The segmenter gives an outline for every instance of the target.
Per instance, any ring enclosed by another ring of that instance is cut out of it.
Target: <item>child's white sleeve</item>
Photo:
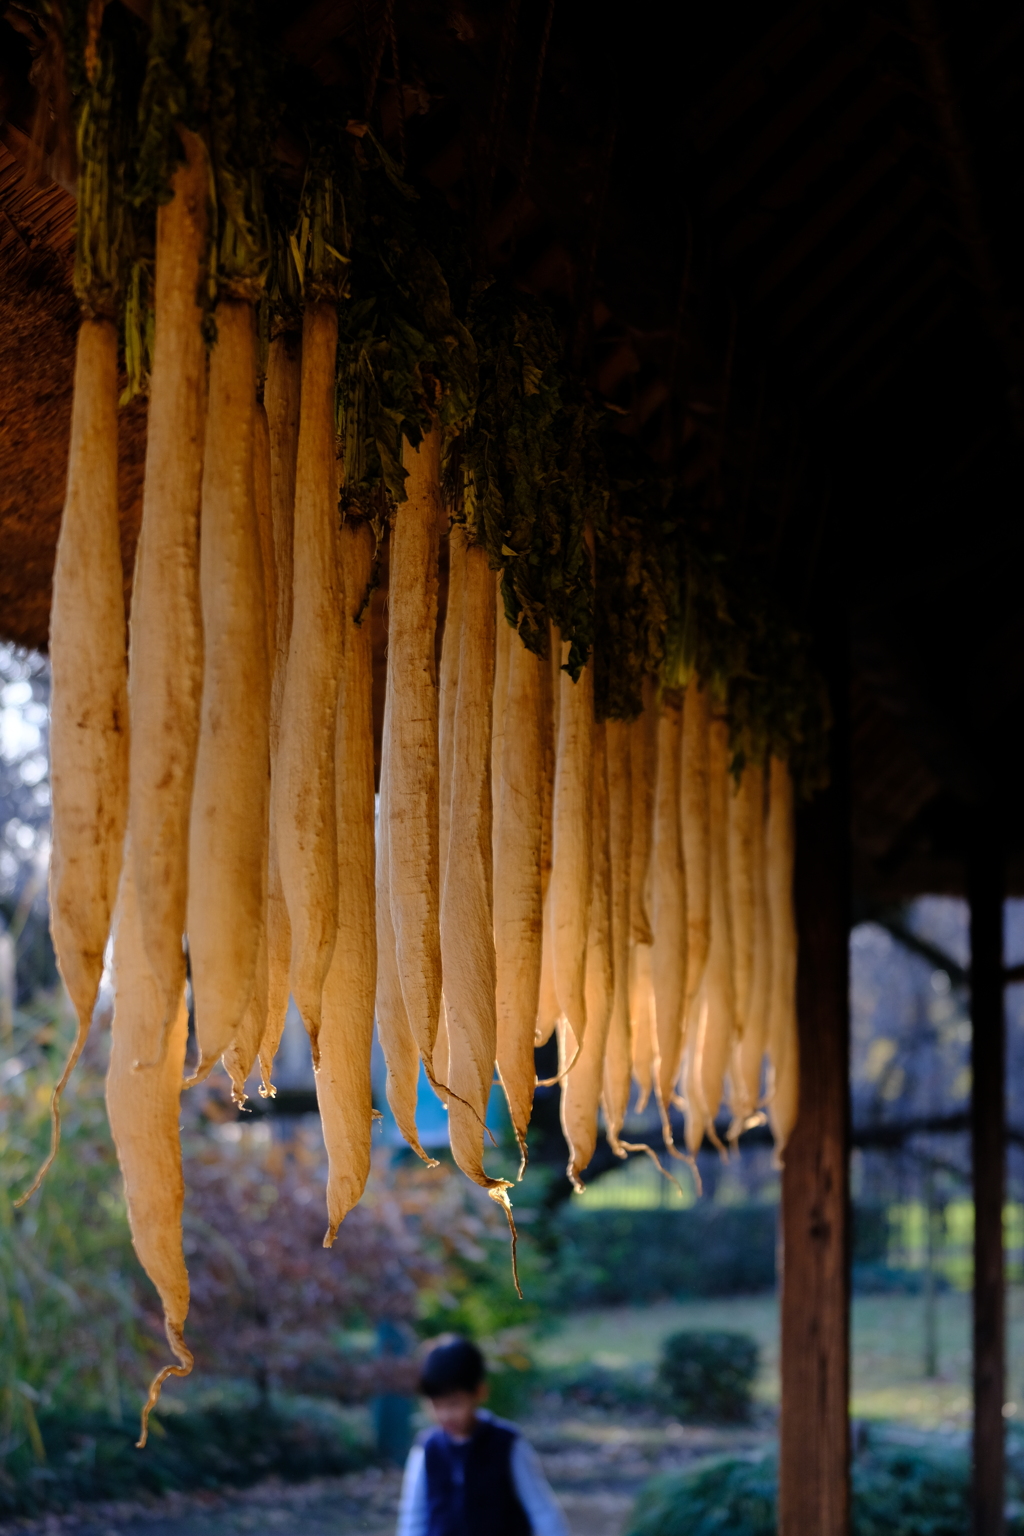
[[[516,1435],[511,1452],[511,1471],[515,1490],[530,1522],[533,1536],[569,1536],[568,1525],[548,1483],[535,1450],[522,1435]]]
[[[427,1536],[428,1522],[427,1494],[424,1451],[422,1446],[414,1445],[409,1453],[404,1471],[396,1536]]]

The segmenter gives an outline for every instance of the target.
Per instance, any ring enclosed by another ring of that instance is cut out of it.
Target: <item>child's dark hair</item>
[[[432,1399],[443,1397],[456,1392],[476,1392],[485,1378],[486,1370],[484,1359],[477,1346],[465,1338],[458,1337],[434,1347],[426,1357],[420,1376],[419,1389],[422,1395]]]

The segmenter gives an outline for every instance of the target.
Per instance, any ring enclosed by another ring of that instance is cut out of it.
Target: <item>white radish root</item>
[[[656,1059],[655,1086],[666,1148],[674,1143],[668,1114],[679,1063],[687,967],[687,891],[680,836],[680,767],[682,712],[678,705],[666,698],[657,722],[655,801],[651,872],[651,917],[654,941],[650,952],[655,1008]]]
[[[725,1073],[735,1037],[734,969],[728,875],[729,726],[725,719],[714,717],[709,732],[710,931],[707,963],[698,996],[699,1018],[693,1044],[692,1073],[688,1081],[688,1095],[694,1098],[706,1131],[714,1138],[714,1120],[722,1100]]]
[[[552,858],[552,818],[558,721],[560,646],[554,631],[549,630],[549,654],[542,671],[543,700],[542,705],[542,726],[544,749],[541,868],[542,910],[542,958],[535,1045],[539,1048],[549,1041],[555,1029],[560,1012],[554,978],[551,880]]]
[[[154,348],[150,387],[142,518],[133,589],[130,632],[129,707],[131,728],[128,825],[143,942],[164,1000],[164,1025],[168,1029],[175,1018],[185,979],[184,937],[188,888],[188,833],[201,706],[203,646],[199,588],[199,514],[204,442],[206,355],[197,296],[205,254],[210,172],[206,151],[200,138],[182,129],[186,157],[171,179],[172,198],[157,210]]]
[[[390,696],[388,692],[385,703],[376,845],[375,898],[377,968],[375,996],[377,1029],[387,1069],[386,1096],[400,1132],[411,1147],[430,1166],[437,1166],[419,1143],[416,1121],[416,1112],[420,1057],[406,1014],[398,970],[395,935],[391,914],[388,798],[389,790],[388,760],[390,749]]]
[[[652,977],[651,946],[633,943],[630,948],[630,1014],[632,1063],[633,1077],[638,1087],[636,1110],[639,1114],[645,1109],[653,1090],[656,1058],[656,1021]]]
[[[766,887],[765,840],[765,775],[762,765],[751,763],[745,768],[744,779],[751,805],[750,882],[753,913],[751,975],[743,1032],[735,1045],[730,1070],[733,1118],[730,1136],[735,1137],[755,1116],[760,1101],[762,1065],[765,1048],[771,969],[771,939]]]
[[[271,498],[275,569],[274,652],[270,715],[271,798],[268,858],[267,933],[267,990],[266,1025],[259,1045],[264,1097],[272,1093],[272,1066],[285,1024],[290,986],[291,930],[281,881],[273,797],[293,609],[293,550],[295,485],[301,394],[301,341],[297,336],[279,335],[270,342],[265,398],[270,450]]]
[[[183,1254],[181,1224],[184,1196],[179,1126],[182,1075],[188,1032],[188,1018],[182,989],[169,1031],[164,1031],[165,996],[144,949],[132,862],[126,858],[114,923],[114,1007],[111,1050],[106,1089],[108,1116],[124,1182],[130,1229],[135,1250],[162,1303],[167,1338],[176,1363],[162,1368],[154,1378],[142,1414],[140,1446],[146,1443],[148,1417],[168,1376],[186,1376],[194,1360],[183,1339],[189,1303],[189,1282]],[[160,1058],[161,1036],[166,1036],[164,1053]],[[154,1063],[139,1070],[137,1062]]]
[[[560,1112],[563,1131],[570,1150],[566,1174],[578,1192],[583,1190],[582,1176],[596,1150],[606,1042],[614,995],[609,828],[609,802],[605,724],[596,722],[593,728],[592,851],[593,886],[586,954],[586,1033],[582,1042],[577,1041],[567,1020],[559,1021],[558,1034],[562,1079]]]
[[[205,649],[201,726],[196,761],[190,829],[188,931],[199,1060],[194,1080],[206,1077],[238,1035],[254,992],[260,939],[265,923],[269,785],[269,670],[266,599],[254,476],[255,318],[250,304],[226,299],[216,307],[217,340],[211,354],[201,527],[200,578]]]
[[[768,812],[766,834],[766,886],[771,938],[771,984],[767,1031],[767,1050],[769,1066],[767,1109],[775,1143],[776,1157],[780,1160],[797,1118],[799,1098],[799,1050],[796,1010],[797,939],[793,895],[794,847],[794,797],[792,780],[787,763],[773,756],[770,767]]]
[[[582,1046],[586,1031],[586,954],[592,894],[593,746],[594,725],[592,668],[585,666],[575,684],[564,669],[559,675],[559,713],[552,816],[552,870],[549,889],[551,906],[550,917],[554,983],[560,1013],[567,1021],[578,1048]],[[563,645],[563,662],[568,656],[569,646]]]
[[[331,1245],[342,1220],[362,1196],[370,1168],[373,1111],[370,1069],[377,970],[375,900],[374,795],[374,750],[372,696],[372,643],[368,615],[357,625],[355,621],[370,581],[374,544],[371,527],[348,521],[340,533],[344,602],[343,659],[337,714],[335,764],[339,898],[337,941],[324,987],[317,1092],[329,1161],[327,1200],[329,1223],[324,1246]]]
[[[332,958],[337,930],[338,882],[334,761],[336,713],[341,662],[341,595],[337,529],[338,509],[334,398],[338,320],[333,302],[308,304],[304,315],[300,427],[296,467],[293,557],[293,617],[286,672],[273,793],[276,852],[291,931],[290,989],[310,1037],[314,1064],[318,1064],[323,984]]]
[[[708,693],[694,676],[684,694],[682,751],[680,785],[681,837],[687,884],[687,982],[684,1018],[682,1073],[686,1100],[686,1139],[689,1152],[695,1153],[703,1142],[704,1124],[699,1095],[694,1086],[695,1057],[701,1025],[703,1000],[697,996],[705,972],[710,936],[710,844],[708,763],[710,710]]]
[[[452,577],[463,585],[457,692],[452,727],[449,836],[440,912],[440,932],[449,1051],[449,1133],[453,1157],[464,1173],[505,1204],[508,1181],[491,1178],[483,1168],[483,1146],[487,1108],[494,1075],[497,1041],[492,849],[491,752],[494,657],[495,587],[485,548],[467,544],[464,530],[454,527],[451,537]]]
[[[49,642],[51,666],[50,737],[52,814],[52,846],[50,868],[50,923],[59,967],[76,1013],[77,1035],[51,1099],[52,1133],[50,1153],[19,1205],[36,1189],[56,1155],[60,1138],[60,1098],[86,1041],[97,996],[123,858],[128,788],[128,716],[126,636],[117,493],[117,330],[110,320],[83,319],[78,335],[67,488],[55,566]]]
[[[542,955],[542,839],[544,760],[543,720],[546,661],[526,649],[498,610],[496,631],[508,630],[510,640],[504,708],[505,726],[499,776],[492,787],[495,810],[494,913],[497,997],[497,1063],[521,1157],[520,1177],[526,1159],[526,1134],[531,1115],[535,1082],[534,1039],[538,1009]]]
[[[624,722],[609,720],[605,726],[607,762],[609,814],[609,853],[611,904],[611,943],[614,985],[605,1056],[602,1101],[608,1139],[613,1151],[619,1152],[619,1139],[631,1095],[632,1063],[629,978],[631,937],[632,812],[633,808],[631,739],[633,726]]]
[[[644,707],[641,713],[629,726],[631,784],[633,797],[630,872],[630,912],[631,936],[636,943],[650,946],[654,942],[647,902],[653,826],[657,717],[652,679],[645,678],[643,688]]]
[[[438,1025],[442,988],[440,933],[438,693],[435,665],[435,639],[438,603],[438,545],[441,514],[440,465],[440,431],[436,427],[425,435],[418,450],[404,443],[407,500],[397,509],[391,532],[387,684],[389,699],[388,797],[391,916],[394,928],[398,970],[407,1019],[428,1074],[433,1075],[433,1051]]]

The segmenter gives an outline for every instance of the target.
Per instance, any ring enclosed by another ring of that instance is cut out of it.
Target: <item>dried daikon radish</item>
[[[644,710],[629,726],[632,799],[632,828],[630,882],[630,917],[632,938],[636,943],[650,946],[653,940],[647,902],[653,826],[657,719],[653,680],[645,677],[643,688]]]
[[[683,711],[666,697],[657,722],[655,801],[651,867],[651,919],[653,935],[651,962],[655,1009],[656,1066],[655,1085],[666,1147],[673,1141],[669,1120],[669,1110],[681,1052],[682,1018],[685,999],[687,962],[687,890],[680,835],[680,759]]]
[[[205,650],[201,726],[195,769],[189,851],[190,883],[187,914],[196,1032],[201,1053],[194,1080],[206,1076],[237,1037],[254,991],[261,932],[265,924],[269,783],[269,668],[265,587],[254,481],[255,319],[251,304],[223,299],[216,308],[217,339],[211,353],[202,506],[200,575]]]
[[[505,725],[499,776],[492,789],[495,810],[494,911],[497,993],[497,1063],[523,1163],[535,1084],[534,1039],[538,1008],[542,953],[542,835],[544,760],[543,722],[545,661],[526,649],[498,610],[496,625],[499,635],[504,627],[510,634],[507,685],[504,703]]]
[[[709,732],[709,803],[710,937],[705,971],[697,996],[699,1015],[693,1042],[692,1067],[687,1079],[687,1099],[692,1099],[708,1133],[714,1138],[714,1121],[722,1099],[725,1073],[735,1038],[735,1007],[731,917],[728,878],[729,727],[725,718],[712,717]]]
[[[535,1046],[540,1047],[547,1043],[554,1031],[560,1013],[554,978],[551,878],[553,829],[552,824],[557,733],[561,649],[554,629],[549,628],[549,654],[541,676],[543,690],[542,725],[544,752],[541,863],[542,917],[542,955]]]
[[[495,1067],[497,1042],[490,771],[494,674],[495,588],[485,548],[468,544],[464,530],[455,527],[450,538],[452,567],[462,566],[462,615],[457,692],[452,728],[451,816],[440,912],[440,932],[449,1051],[449,1133],[453,1157],[462,1171],[500,1200],[509,1181],[491,1178],[483,1168],[483,1145],[487,1108]]]
[[[344,601],[343,656],[336,725],[335,771],[339,891],[338,930],[331,965],[324,985],[317,1092],[329,1161],[327,1196],[329,1224],[324,1246],[332,1243],[339,1225],[362,1195],[369,1172],[373,1110],[370,1070],[377,968],[375,904],[374,793],[374,749],[372,695],[372,645],[368,616],[356,623],[370,580],[375,538],[368,524],[345,522],[340,537]]]
[[[189,1302],[189,1283],[182,1246],[183,1179],[179,1128],[180,1098],[188,1025],[183,986],[169,1031],[164,1029],[165,997],[145,950],[132,861],[126,857],[114,922],[113,968],[114,996],[111,1049],[106,1088],[108,1117],[123,1177],[132,1241],[140,1262],[158,1292],[163,1309],[167,1339],[177,1364],[164,1366],[153,1379],[142,1414],[140,1446],[145,1445],[149,1414],[168,1375],[186,1376],[194,1363],[183,1337]],[[162,1035],[166,1037],[164,1053],[160,1055]]]
[[[277,772],[277,759],[293,608],[293,551],[295,480],[299,430],[301,382],[301,337],[283,333],[270,342],[265,398],[269,436],[276,603],[275,607],[274,658],[270,713],[271,797],[268,861],[267,932],[267,1021],[259,1046],[264,1095],[271,1092],[272,1064],[284,1029],[290,985],[291,930],[282,886],[278,855],[273,788]]]
[[[59,967],[76,1013],[77,1035],[52,1098],[51,1151],[19,1205],[36,1189],[60,1146],[60,1097],[85,1044],[98,991],[122,863],[128,792],[128,715],[126,637],[117,488],[117,328],[111,320],[83,318],[78,335],[67,486],[54,572],[49,641],[51,668],[50,729],[52,840],[49,889],[51,929]]]
[[[769,801],[766,834],[766,885],[771,937],[771,984],[767,1031],[767,1049],[769,1068],[767,1106],[777,1154],[780,1159],[797,1118],[799,1098],[799,1049],[796,1010],[797,939],[793,897],[794,844],[794,799],[792,778],[787,763],[773,755],[770,766]]]
[[[157,211],[153,359],[150,383],[143,509],[133,589],[130,630],[129,707],[131,728],[128,823],[143,943],[163,997],[165,1029],[175,1021],[185,979],[184,937],[188,888],[189,822],[201,706],[203,648],[199,585],[199,515],[205,419],[206,352],[198,297],[206,255],[210,167],[202,139],[181,129],[185,158],[171,178],[172,197]]]
[[[568,1022],[578,1048],[582,1046],[586,1030],[586,952],[592,894],[593,753],[594,716],[592,668],[585,665],[576,684],[564,669],[559,677],[559,714],[552,817],[552,871],[550,884],[551,910],[550,914],[554,983],[560,1011]],[[563,645],[563,661],[568,657],[569,645]]]
[[[609,815],[609,856],[611,899],[611,939],[614,985],[605,1056],[602,1098],[608,1141],[615,1151],[629,1103],[632,1075],[632,1054],[629,977],[631,938],[632,813],[633,809],[631,736],[634,727],[624,722],[609,720],[605,727],[607,760]]]
[[[765,1047],[771,971],[771,939],[766,887],[765,838],[765,774],[761,764],[749,763],[743,774],[751,805],[750,880],[753,913],[751,974],[746,1015],[742,1035],[735,1044],[730,1068],[733,1120],[729,1135],[736,1136],[756,1112],[760,1100],[762,1063]]]
[[[632,1063],[633,1076],[639,1089],[636,1107],[638,1114],[645,1109],[653,1089],[656,1054],[656,1027],[650,946],[632,942],[630,958],[630,1008]]]
[[[583,1190],[581,1175],[592,1159],[597,1143],[599,1106],[603,1080],[605,1050],[614,994],[611,879],[609,839],[609,799],[605,724],[593,724],[592,857],[593,887],[586,955],[586,1035],[578,1042],[567,1020],[560,1021],[558,1028],[561,1074],[561,1122],[569,1148],[567,1175],[577,1191]]]
[[[338,314],[332,301],[308,304],[304,315],[300,425],[296,465],[293,555],[293,612],[273,787],[275,846],[291,931],[290,989],[310,1037],[314,1063],[318,1064],[322,993],[337,933],[338,885],[334,762],[336,713],[341,662],[341,603],[337,528],[338,476],[335,442],[335,378]]]
[[[395,514],[391,532],[387,682],[390,703],[388,789],[391,918],[394,928],[398,971],[407,1020],[427,1071],[431,1076],[442,991],[440,933],[438,702],[435,655],[438,596],[438,544],[441,513],[440,428],[427,431],[418,450],[404,443],[407,497]]]

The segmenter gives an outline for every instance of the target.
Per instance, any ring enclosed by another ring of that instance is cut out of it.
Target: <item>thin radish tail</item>
[[[49,1152],[40,1166],[29,1188],[13,1202],[14,1208],[21,1208],[39,1188],[58,1154],[61,1138],[61,1099],[86,1043],[91,1025],[92,1013],[99,990],[97,986],[92,1008],[86,1012],[77,1010],[78,1026],[76,1037],[67,1057],[61,1076],[53,1090],[50,1107],[51,1119],[51,1142]]]
[[[185,1343],[182,1329],[165,1320],[165,1329],[169,1345],[178,1363],[165,1365],[151,1381],[146,1402],[141,1412],[140,1437],[136,1443],[136,1448],[143,1449],[147,1442],[149,1417],[159,1398],[164,1382],[171,1376],[186,1377],[191,1373],[194,1363],[194,1357]]]
[[[517,1251],[518,1237],[511,1204],[507,1191],[510,1185],[508,1180],[492,1180],[487,1190],[488,1196],[503,1209],[509,1226],[511,1245],[511,1260],[512,1276],[517,1295],[520,1300],[524,1300],[518,1273]]]

